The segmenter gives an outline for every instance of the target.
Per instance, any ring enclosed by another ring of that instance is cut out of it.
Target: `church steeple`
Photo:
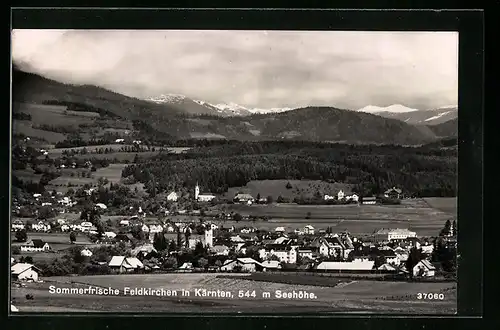
[[[195,188],[195,200],[198,200],[199,192],[200,194],[200,189],[197,181]]]

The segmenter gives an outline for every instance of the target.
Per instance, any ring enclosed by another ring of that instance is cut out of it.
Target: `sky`
[[[212,103],[234,103],[253,108],[317,106],[333,106],[345,109],[358,109],[368,105],[385,106],[399,104],[422,110],[458,104],[458,32],[383,32],[341,31],[228,31],[188,30],[14,30],[12,34],[12,59],[20,68],[64,83],[97,85],[130,96],[141,98],[156,97],[162,94],[179,94]]]

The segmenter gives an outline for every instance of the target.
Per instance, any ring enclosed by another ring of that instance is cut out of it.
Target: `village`
[[[12,221],[11,272],[13,281],[40,281],[44,277],[55,275],[86,274],[145,274],[155,272],[218,272],[225,273],[266,272],[298,272],[352,274],[378,274],[393,279],[440,278],[454,274],[453,256],[456,251],[456,222],[447,220],[442,231],[433,237],[418,237],[416,232],[405,228],[381,228],[369,235],[358,235],[345,231],[335,231],[333,227],[315,228],[314,223],[296,227],[278,225],[271,229],[259,228],[259,218],[232,212],[226,213],[215,207],[185,210],[176,208],[158,210],[158,214],[148,214],[140,207],[130,207],[131,216],[110,216],[104,221],[108,206],[102,203],[88,203],[89,198],[98,193],[96,189],[89,188],[79,199],[58,193],[34,194],[32,199],[22,201],[41,210],[49,208],[57,215],[50,219],[27,220],[19,217]],[[325,201],[374,205],[378,199],[373,196],[361,197],[355,194],[345,194],[341,189],[336,196],[323,195]],[[264,198],[255,198],[249,194],[240,192],[233,197],[232,203],[248,205],[269,202]],[[201,192],[197,183],[193,196],[198,205],[208,204],[214,206],[215,194]],[[394,187],[386,191],[383,198],[397,201],[403,198],[402,191]],[[176,192],[172,192],[166,197],[168,205],[175,205],[179,197]],[[13,214],[23,206],[14,199]],[[77,208],[86,201],[85,208]],[[61,263],[68,267],[59,267]]]

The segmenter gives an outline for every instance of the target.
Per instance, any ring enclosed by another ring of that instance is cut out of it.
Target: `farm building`
[[[402,192],[402,190],[394,187],[389,189],[384,192],[384,197],[394,199],[400,199]]]
[[[393,241],[406,240],[409,238],[416,238],[416,233],[407,229],[391,229],[383,228],[374,233],[373,237],[375,241],[380,242],[388,242]]]
[[[44,242],[40,239],[34,239],[22,245],[21,246],[21,252],[45,252],[50,250],[50,246],[48,243]]]
[[[121,273],[126,272],[130,272],[144,268],[142,262],[138,259],[134,257],[115,256],[114,255],[108,264],[108,265],[112,270]]]
[[[329,271],[370,271],[373,269],[375,262],[373,261],[363,261],[341,262],[336,262],[324,261],[314,267],[316,270]]]
[[[363,197],[362,202],[363,205],[372,205],[376,204],[376,197],[371,196],[369,197]]]
[[[13,279],[18,280],[27,280],[38,281],[39,274],[37,273],[41,271],[33,265],[32,264],[24,263],[18,263],[11,266],[11,274]]]
[[[166,201],[170,201],[174,202],[178,200],[178,194],[174,191],[172,192],[168,195],[166,199],[168,200]]]
[[[234,202],[239,203],[252,203],[255,201],[254,197],[249,194],[243,193],[237,193],[233,199]]]
[[[233,271],[237,265],[241,267],[241,271],[246,272],[254,272],[258,270],[262,270],[263,269],[263,265],[257,261],[251,258],[237,258],[239,259],[231,260],[227,260],[221,267],[221,271]]]
[[[431,277],[435,275],[435,267],[429,261],[424,259],[419,262],[412,268],[413,276]]]

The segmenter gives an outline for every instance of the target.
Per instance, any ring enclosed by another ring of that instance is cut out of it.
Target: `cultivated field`
[[[108,167],[100,168],[96,170],[97,171],[93,173],[93,176],[97,179],[102,178],[106,178],[109,182],[114,183],[119,183],[122,178],[121,176],[123,169],[128,165],[124,164],[110,164]]]
[[[29,168],[22,170],[15,170],[11,173],[14,175],[18,178],[24,182],[31,182],[29,181],[35,182],[39,182],[42,176],[42,174],[35,174],[33,170]]]
[[[218,274],[150,274],[148,275],[115,275],[58,277],[45,278],[50,282],[29,284],[27,288],[12,288],[11,292],[14,304],[21,311],[45,311],[49,307],[83,310],[115,312],[203,312],[207,313],[224,312],[235,313],[239,312],[274,313],[315,312],[320,313],[351,312],[386,313],[453,314],[456,310],[456,296],[453,289],[456,283],[421,283],[366,281],[357,281],[342,283],[335,287],[321,287],[245,280],[244,276],[240,278],[218,278]],[[60,288],[97,286],[118,289],[122,295],[117,296],[100,296],[84,295],[58,294],[49,292],[50,285]],[[123,295],[124,287],[160,289],[176,291],[178,296],[167,297]],[[275,293],[278,289],[284,292],[301,290],[315,295],[317,299],[277,298]],[[229,298],[195,297],[195,289],[218,290],[228,291],[233,295]],[[415,298],[418,292],[444,293],[444,301],[422,301]],[[251,292],[255,290],[255,297],[238,297],[239,290]],[[190,291],[190,296],[181,296],[181,289]],[[33,294],[34,300],[25,300],[26,293]],[[264,297],[263,292],[269,292],[271,297]]]
[[[263,199],[270,195],[276,200],[280,196],[291,199],[303,196],[307,198],[309,197],[313,197],[315,193],[319,191],[322,195],[327,194],[332,195],[336,195],[339,190],[343,190],[346,194],[351,193],[352,185],[340,183],[330,183],[318,180],[259,180],[249,182],[245,187],[239,187],[229,188],[228,192],[224,195],[227,198],[232,198],[239,192],[249,193],[255,198],[259,193]],[[286,186],[289,181],[292,187],[291,189],[287,189]]]

